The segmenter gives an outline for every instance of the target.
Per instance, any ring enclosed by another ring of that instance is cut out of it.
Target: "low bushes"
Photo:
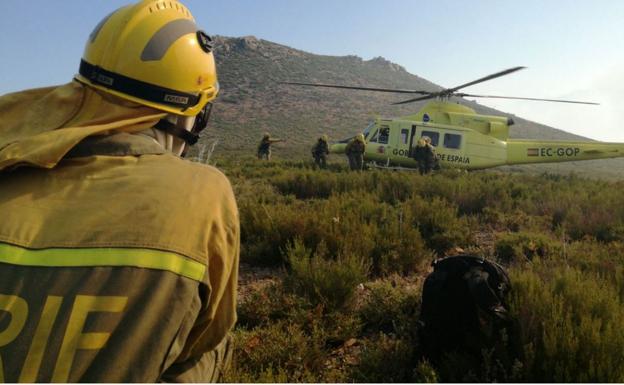
[[[335,164],[328,170],[314,171],[304,162],[257,162],[252,159],[223,163],[237,195],[241,221],[241,260],[252,267],[269,266],[279,272],[270,284],[249,288],[239,300],[235,361],[226,379],[230,382],[434,382],[438,381],[517,382],[624,382],[624,333],[620,330],[624,320],[624,200],[621,183],[594,181],[571,176],[508,174],[489,172],[460,173],[449,170],[429,176],[379,171],[352,173]],[[513,283],[511,306],[522,327],[523,360],[506,372],[495,365],[495,357],[485,355],[480,368],[456,370],[450,360],[447,365],[435,368],[417,357],[418,345],[416,334],[421,285],[432,260],[458,250],[475,250],[494,257],[507,267]]]
[[[530,382],[624,382],[624,358],[621,353],[624,342],[624,334],[621,329],[624,319],[624,309],[620,295],[620,288],[594,274],[582,274],[578,270],[564,267],[543,268],[539,265],[523,271],[514,270],[512,276],[515,287],[512,304],[523,328],[525,345],[524,380]]]
[[[348,305],[353,296],[357,285],[363,283],[367,278],[369,267],[367,263],[353,256],[337,255],[335,259],[328,255],[325,249],[319,248],[314,254],[300,242],[297,238],[286,250],[290,267],[290,271],[284,282],[285,286],[294,292],[310,300],[312,304],[321,306],[329,312],[339,310]]]
[[[421,289],[420,284],[410,288],[398,287],[396,281],[381,281],[367,285],[369,292],[368,296],[362,306],[358,309],[358,313],[363,323],[365,330],[372,333],[381,332],[388,334],[407,336],[412,334],[416,331],[419,312]]]
[[[495,252],[499,260],[505,264],[519,263],[531,261],[535,258],[561,257],[563,245],[550,237],[541,233],[521,232],[501,235],[495,245]]]

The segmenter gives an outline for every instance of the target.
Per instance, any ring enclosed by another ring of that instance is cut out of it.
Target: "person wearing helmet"
[[[180,2],[147,0],[117,9],[98,24],[88,38],[78,73],[72,82],[59,86],[24,91],[0,96],[0,267],[0,382],[140,382],[181,381],[204,382],[219,380],[230,358],[232,345],[229,333],[236,320],[236,301],[239,249],[238,211],[229,180],[215,168],[184,160],[179,156],[198,140],[200,131],[207,126],[211,103],[219,91],[211,38],[198,28],[189,10]]]
[[[425,175],[431,172],[437,162],[437,158],[435,154],[435,150],[431,144],[431,139],[427,136],[423,136],[418,140],[417,145],[412,152],[412,156],[417,163],[419,172],[421,175]]]
[[[358,134],[346,145],[345,150],[345,154],[347,155],[349,162],[350,170],[355,171],[361,171],[363,168],[363,163],[365,150],[366,146],[365,139],[363,134]]]
[[[326,166],[327,157],[329,154],[328,138],[325,134],[318,138],[317,143],[313,146],[312,150],[312,154],[316,166],[322,169],[325,169],[327,165]]]
[[[271,146],[273,143],[282,142],[282,139],[272,139],[269,133],[265,132],[258,146],[257,155],[258,159],[265,159],[270,161],[271,157]]]
[[[424,139],[426,144],[426,149],[424,158],[425,162],[425,166],[428,173],[434,170],[438,170],[439,166],[438,159],[436,153],[435,148],[432,144],[432,139],[428,136],[423,136],[422,139]]]
[[[428,150],[427,143],[422,136],[417,142],[416,146],[413,150],[412,155],[413,159],[417,162],[418,168],[420,175],[424,175],[424,174],[428,173],[426,161],[425,162],[426,157],[426,153]]]

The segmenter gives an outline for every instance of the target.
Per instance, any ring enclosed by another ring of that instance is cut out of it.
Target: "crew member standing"
[[[426,141],[422,138],[420,138],[417,143],[416,147],[414,149],[412,154],[414,159],[417,163],[418,169],[421,176],[427,173],[427,170],[425,160],[427,148]]]
[[[425,157],[424,156],[426,167],[427,173],[432,172],[430,171],[439,169],[438,159],[435,151],[435,147],[432,144],[431,138],[427,136],[423,136],[422,139],[424,139],[426,144]]]
[[[257,153],[258,159],[265,159],[270,161],[271,157],[271,148],[272,144],[284,141],[281,139],[272,139],[269,133],[264,133],[263,137],[258,145],[258,149]]]
[[[413,157],[416,161],[418,165],[418,170],[421,175],[425,175],[431,172],[435,165],[437,160],[435,155],[435,151],[433,147],[430,143],[429,137],[423,136],[418,140],[417,145],[414,149],[413,153]]]
[[[363,134],[358,134],[346,145],[345,149],[345,153],[347,156],[349,161],[350,169],[356,171],[361,171],[363,168],[363,163],[365,150],[366,146],[365,139]]]
[[[218,380],[230,358],[232,345],[228,333],[235,323],[239,244],[238,212],[229,180],[217,169],[180,158],[186,147],[196,142],[200,131],[206,126],[211,102],[219,93],[211,38],[199,29],[187,8],[177,1],[146,1],[111,12],[89,35],[77,78],[68,84],[8,94],[0,98],[0,308],[0,382],[152,382],[169,381],[202,382]]]
[[[329,155],[329,150],[328,139],[327,135],[322,135],[318,140],[316,144],[312,147],[312,155],[314,159],[315,165],[324,170],[326,167],[327,156]]]

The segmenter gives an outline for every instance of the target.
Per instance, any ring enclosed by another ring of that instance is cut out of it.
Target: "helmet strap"
[[[213,103],[207,103],[205,107],[196,115],[194,124],[191,130],[192,133],[198,134],[207,127],[211,114],[213,106]]]
[[[154,127],[155,128],[177,137],[184,141],[184,142],[190,146],[195,144],[199,138],[199,134],[191,132],[179,127],[176,125],[162,118]]]
[[[104,69],[81,60],[79,70],[79,74],[90,81],[94,84],[148,101],[178,107],[182,109],[191,107],[195,105],[199,102],[200,96],[182,92],[162,87],[127,77]]]

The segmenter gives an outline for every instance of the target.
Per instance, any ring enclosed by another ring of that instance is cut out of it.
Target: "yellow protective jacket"
[[[345,153],[347,156],[360,155],[364,154],[366,146],[365,142],[361,141],[356,138],[354,138],[346,145],[345,149]]]
[[[0,382],[110,382],[213,381],[218,377],[228,335],[237,317],[235,312],[239,246],[239,225],[236,205],[228,179],[216,169],[181,159],[165,152],[152,138],[131,134],[153,126],[164,114],[146,107],[119,104],[74,81],[68,85],[6,95],[0,98],[0,303]]]

